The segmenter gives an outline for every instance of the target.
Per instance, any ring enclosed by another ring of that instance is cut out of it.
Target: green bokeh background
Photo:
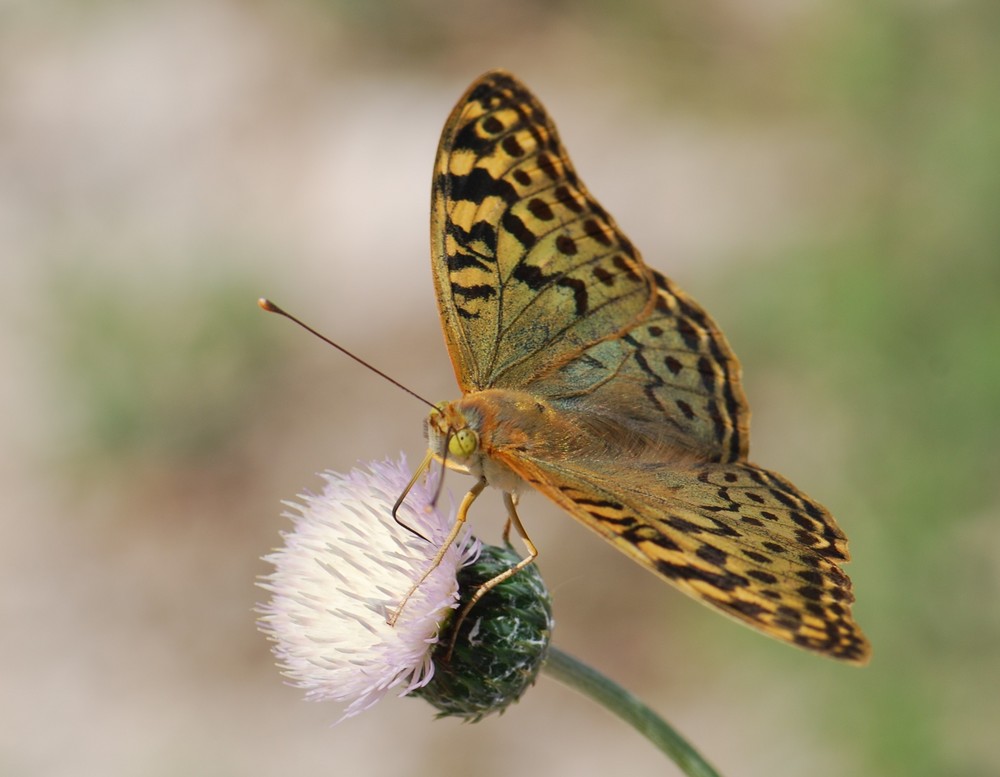
[[[456,394],[434,309],[427,254],[428,187],[437,134],[454,101],[479,72],[502,65],[526,80],[551,110],[580,173],[646,256],[714,314],[741,358],[754,418],[753,459],[785,474],[832,509],[851,539],[858,619],[875,645],[869,668],[846,668],[754,635],[665,588],[541,500],[527,498],[521,511],[555,601],[555,641],[641,694],[728,775],[992,775],[1000,773],[1000,458],[995,439],[1000,426],[1000,4],[980,2],[553,2],[76,2],[54,0],[0,5],[0,264],[4,268],[0,572],[0,774],[19,775],[550,774],[673,774],[635,733],[545,679],[502,717],[470,726],[434,720],[431,708],[416,700],[391,700],[331,730],[339,711],[305,702],[282,683],[252,616],[261,556],[279,540],[281,500],[318,483],[312,472],[421,448],[422,407],[253,304],[264,293],[434,400]],[[476,531],[493,540],[503,522],[499,500],[485,495],[475,510]]]

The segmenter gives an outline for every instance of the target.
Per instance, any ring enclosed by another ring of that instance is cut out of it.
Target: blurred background
[[[333,729],[339,709],[306,702],[280,678],[253,614],[263,554],[280,542],[282,500],[320,484],[314,472],[422,450],[424,407],[284,321],[258,312],[254,299],[265,294],[429,398],[458,394],[438,325],[427,256],[430,173],[439,132],[454,102],[481,71],[502,65],[519,75],[547,104],[585,181],[648,259],[712,312],[742,360],[754,417],[752,459],[784,474],[830,507],[851,539],[857,616],[875,646],[869,668],[848,668],[757,636],[670,590],[535,495],[521,509],[555,598],[557,643],[641,694],[728,775],[994,775],[1000,772],[1000,487],[997,433],[1000,426],[1000,6],[992,0],[565,2],[122,1],[0,2],[0,265],[3,269],[0,494],[0,775],[408,775],[675,774],[674,767],[619,721],[545,677],[506,715],[470,726],[435,719],[424,701],[392,698]],[[501,524],[499,496],[487,493],[473,517],[480,536],[495,540]]]

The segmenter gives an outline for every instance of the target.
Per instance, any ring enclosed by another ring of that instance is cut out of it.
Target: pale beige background
[[[823,332],[789,331],[798,349],[782,362],[782,306],[755,307],[756,284],[777,284],[784,270],[770,260],[805,235],[835,237],[866,210],[857,200],[879,150],[834,112],[815,108],[808,43],[839,22],[835,3],[533,5],[211,2],[0,3],[0,261],[4,270],[0,454],[0,774],[33,775],[565,775],[674,774],[642,739],[593,705],[545,678],[501,718],[469,726],[435,719],[422,701],[391,699],[334,729],[338,710],[305,702],[281,682],[251,610],[262,594],[252,585],[267,568],[259,558],[278,542],[280,501],[317,484],[316,471],[421,449],[422,406],[284,322],[255,312],[254,297],[266,294],[434,401],[457,393],[437,323],[428,263],[429,176],[441,124],[465,87],[480,71],[504,65],[525,80],[548,105],[585,180],[649,260],[676,280],[720,320],[744,364],[754,415],[753,455],[831,505],[854,541],[859,618],[875,642],[876,664],[857,671],[769,642],[687,601],[534,496],[521,510],[555,597],[558,643],[640,693],[728,775],[895,774],[906,763],[1000,764],[957,680],[950,706],[927,711],[929,736],[892,724],[893,693],[933,671],[930,664],[901,669],[886,638],[897,610],[877,563],[894,539],[872,516],[844,469],[865,447],[864,420],[838,400],[812,362],[795,361]],[[496,538],[500,498],[487,494],[476,507],[474,524],[485,539]],[[998,540],[992,523],[973,523],[964,533],[967,548]],[[863,741],[868,712],[886,707],[884,741]],[[906,742],[928,739],[939,760],[928,761]]]

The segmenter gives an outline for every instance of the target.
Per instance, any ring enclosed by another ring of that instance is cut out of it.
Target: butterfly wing
[[[870,646],[852,617],[850,606],[854,599],[851,582],[838,564],[849,560],[845,537],[829,512],[779,475],[745,462],[725,463],[674,461],[669,466],[654,460],[587,459],[541,460],[519,453],[517,458],[498,453],[501,460],[570,513],[646,568],[698,600],[766,634],[786,642],[848,662],[867,663]]]
[[[645,434],[722,461],[746,458],[749,412],[740,383],[739,364],[712,318],[667,279],[646,267],[637,251],[579,179],[546,111],[529,91],[508,73],[495,71],[480,77],[458,103],[445,126],[436,160],[432,202],[432,258],[437,297],[447,344],[462,392],[509,387],[550,398],[588,397],[587,402]]]
[[[609,428],[642,436],[653,442],[697,454],[711,461],[745,461],[748,452],[750,411],[741,385],[741,368],[719,328],[703,309],[661,274],[651,270],[655,285],[655,305],[613,338],[598,342],[554,365],[523,388],[529,393],[570,404],[577,410],[603,415]]]

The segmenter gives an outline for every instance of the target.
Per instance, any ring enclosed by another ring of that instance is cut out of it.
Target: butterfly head
[[[470,423],[468,415],[453,402],[441,402],[433,409],[427,418],[426,427],[429,448],[436,456],[450,463],[454,463],[465,468],[480,450],[479,435]]]

